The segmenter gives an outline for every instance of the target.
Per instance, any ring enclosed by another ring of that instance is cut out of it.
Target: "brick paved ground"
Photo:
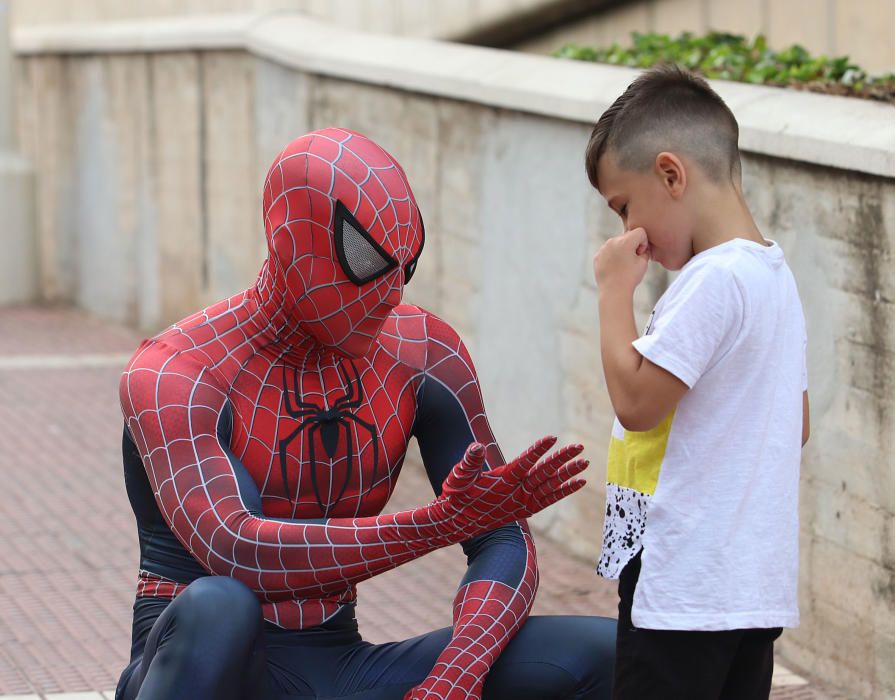
[[[134,524],[124,490],[119,454],[121,425],[117,399],[117,380],[123,364],[140,340],[137,335],[69,309],[0,308],[0,581],[0,696],[24,695],[35,699],[60,692],[65,700],[100,699],[98,692],[113,687],[129,650],[129,628],[138,552]],[[358,613],[362,633],[373,642],[402,638],[450,623],[450,602],[465,565],[461,550],[455,548],[440,551],[360,585]],[[593,575],[591,565],[564,555],[556,546],[540,539],[541,585],[535,613],[577,613],[614,615],[615,587]],[[396,510],[418,504],[432,495],[420,465],[410,460],[389,508]],[[829,698],[783,668],[775,680],[774,698],[781,700]]]

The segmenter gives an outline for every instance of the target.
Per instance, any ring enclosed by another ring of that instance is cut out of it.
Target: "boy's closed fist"
[[[644,278],[650,258],[649,243],[645,229],[638,227],[606,241],[595,255],[594,262],[594,275],[598,286],[603,290],[611,287],[632,293]]]

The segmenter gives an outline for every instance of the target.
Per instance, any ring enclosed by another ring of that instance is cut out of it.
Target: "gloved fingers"
[[[584,447],[578,443],[561,448],[547,458],[542,460],[529,469],[525,477],[528,492],[533,492],[544,483],[556,475],[564,466],[583,452]]]
[[[585,459],[576,459],[563,465],[557,470],[555,474],[544,481],[534,491],[535,497],[539,499],[546,497],[571,479],[584,471],[589,465],[589,461]]]
[[[507,464],[507,479],[513,482],[518,481],[554,446],[557,441],[556,436],[546,436],[536,442],[513,461]]]
[[[565,482],[555,490],[547,492],[546,495],[536,501],[531,510],[531,514],[541,511],[581,489],[586,483],[586,479],[573,479]]]
[[[442,493],[447,494],[465,491],[479,476],[484,465],[485,457],[485,447],[481,443],[473,442],[467,449],[462,460],[454,466],[443,483]]]

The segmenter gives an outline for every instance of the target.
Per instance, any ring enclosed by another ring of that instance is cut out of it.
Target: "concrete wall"
[[[599,243],[621,227],[583,177],[582,155],[592,121],[635,75],[632,71],[418,40],[367,36],[291,18],[230,35],[231,49],[201,49],[221,39],[214,27],[177,29],[154,24],[60,34],[20,33],[21,142],[38,169],[38,205],[44,298],[75,302],[98,314],[151,330],[252,283],[263,254],[259,191],[266,166],[286,141],[313,128],[336,124],[363,131],[386,146],[405,166],[427,222],[428,245],[407,298],[439,313],[462,332],[477,363],[495,433],[509,455],[548,431],[585,443],[592,465],[587,489],[535,519],[537,530],[592,561],[597,555],[602,521],[604,465],[611,415],[599,364],[596,293],[589,262]],[[746,191],[764,233],[780,241],[798,278],[809,326],[813,435],[805,454],[802,485],[801,629],[784,634],[780,647],[790,663],[845,689],[849,698],[887,698],[895,694],[895,410],[895,288],[892,275],[895,240],[895,107],[758,87],[716,83],[741,121]],[[638,291],[638,313],[644,317],[668,280],[655,268]]]
[[[344,28],[403,35],[447,38],[464,34],[494,22],[502,21],[517,13],[552,4],[555,0],[161,0],[122,1],[115,0],[13,0],[13,21],[18,27],[65,23],[101,22],[139,18],[283,12],[297,12],[335,23]]]
[[[32,302],[38,298],[37,263],[34,229],[34,180],[30,164],[18,153],[14,82],[15,68],[10,42],[8,2],[0,0],[0,210],[3,214],[3,225],[0,229],[0,249],[5,253],[0,259],[0,304]]]
[[[530,52],[548,54],[571,41],[584,45],[607,46],[615,42],[629,46],[631,32],[657,32],[675,35],[683,31],[702,32],[717,30],[750,35],[765,34],[771,47],[781,49],[797,42],[815,54],[848,55],[861,66],[872,73],[895,72],[895,42],[892,37],[895,24],[895,2],[888,0],[630,0],[616,8],[595,14],[589,18],[550,32],[524,43],[516,48]]]

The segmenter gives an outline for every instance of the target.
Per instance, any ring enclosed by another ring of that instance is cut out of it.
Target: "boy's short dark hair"
[[[592,185],[598,189],[598,162],[605,153],[612,152],[620,169],[642,171],[650,167],[661,151],[677,152],[694,160],[711,179],[718,182],[734,182],[740,179],[740,162],[738,146],[739,125],[730,109],[704,79],[676,65],[661,65],[647,71],[634,80],[626,90],[602,115],[593,129],[586,151],[585,163],[587,175]]]

